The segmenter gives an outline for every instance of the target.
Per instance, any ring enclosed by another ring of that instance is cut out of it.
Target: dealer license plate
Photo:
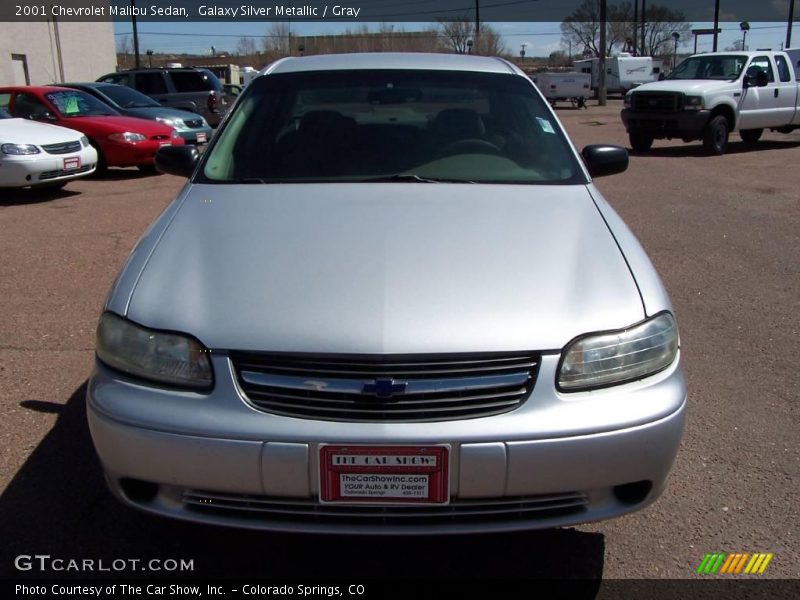
[[[387,446],[331,445],[320,445],[320,501],[324,503],[419,504],[447,504],[449,500],[449,446],[444,445],[430,446]]]
[[[206,143],[207,142],[207,138],[205,133],[198,133],[196,137],[196,140],[198,144]]]
[[[63,160],[64,170],[73,170],[81,167],[80,157],[71,157],[69,158],[64,158]]]

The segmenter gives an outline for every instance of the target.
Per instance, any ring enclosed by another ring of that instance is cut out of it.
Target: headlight
[[[180,135],[176,129],[173,129],[172,133],[171,131],[171,137],[172,139],[179,138],[180,136]]]
[[[168,118],[158,117],[154,120],[161,123],[174,128],[181,128],[185,125],[183,121],[179,118]]]
[[[113,141],[125,143],[130,143],[134,142],[143,141],[148,138],[144,135],[139,133],[129,132],[125,132],[123,133],[117,133],[109,135],[108,138]]]
[[[679,344],[678,331],[673,315],[665,312],[632,327],[617,331],[590,335],[577,339],[565,348],[558,378],[558,387],[565,391],[575,391],[617,384],[649,376],[669,366],[675,360]]]
[[[85,148],[89,146],[90,144],[88,137],[84,136],[81,136],[80,141],[83,147]]]
[[[703,110],[703,98],[700,96],[684,96],[684,110]]]
[[[37,146],[28,144],[18,144],[8,143],[1,146],[0,147],[1,152],[8,155],[28,155],[41,153]]]
[[[196,340],[188,336],[174,333],[168,333],[147,329],[111,313],[106,312],[102,315],[97,329],[96,350],[98,359],[109,366],[134,376],[153,381],[177,386],[208,389],[213,385],[213,376],[208,351]]]
[[[632,92],[631,94],[630,92],[625,95],[624,100],[624,106],[628,108],[632,107]]]

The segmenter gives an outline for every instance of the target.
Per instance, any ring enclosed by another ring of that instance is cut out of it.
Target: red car
[[[86,93],[73,89],[49,86],[0,87],[0,105],[5,105],[12,116],[31,119],[74,129],[85,134],[98,153],[98,172],[110,166],[126,167],[136,166],[143,170],[154,170],[154,154],[163,145],[182,145],[184,141],[173,128],[154,121],[122,116],[114,110]]]

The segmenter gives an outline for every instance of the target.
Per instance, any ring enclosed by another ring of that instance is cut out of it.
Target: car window
[[[561,129],[527,78],[485,73],[386,70],[380,71],[316,72],[272,75],[255,80],[247,89],[205,163],[202,177],[208,181],[288,182],[404,180],[432,180],[525,183],[561,183],[582,180],[581,171]]]
[[[11,94],[9,93],[0,93],[0,108],[8,109],[8,108],[10,101]]]
[[[169,73],[177,92],[195,92],[208,91],[211,87],[208,82],[208,78],[199,72],[193,71],[173,71]]]
[[[158,102],[146,95],[134,89],[128,87],[117,85],[105,85],[97,88],[98,91],[106,96],[122,108],[158,107],[162,106]]]
[[[63,117],[67,118],[87,116],[91,116],[114,115],[119,114],[107,105],[90,95],[78,90],[72,90],[70,91],[59,91],[49,92],[45,94],[46,99],[52,103]]]
[[[775,58],[777,66],[780,82],[788,82],[792,81],[792,74],[788,62],[784,57],[780,55],[776,55]]]
[[[17,93],[14,102],[13,115],[20,118],[37,119],[43,118],[51,111],[40,99],[33,95],[28,93]]]
[[[152,72],[150,73],[137,73],[135,76],[135,88],[142,93],[147,95],[158,94],[164,94],[168,92],[163,76],[162,72]]]
[[[775,81],[774,71],[768,57],[766,56],[761,56],[754,58],[747,70],[748,76],[755,76],[760,71],[767,73],[768,81],[771,83]]]
[[[106,83],[113,83],[117,84],[130,86],[132,83],[130,75],[126,74],[113,74],[100,78],[98,81]]]
[[[707,56],[693,56],[681,62],[666,79],[702,79],[733,80],[739,77],[747,61],[747,55],[711,55]]]

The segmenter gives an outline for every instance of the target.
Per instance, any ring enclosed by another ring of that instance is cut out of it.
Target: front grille
[[[92,169],[93,165],[85,165],[75,169],[65,170],[55,170],[51,171],[43,172],[39,175],[39,180],[49,180],[54,179],[65,176],[88,172]]]
[[[48,154],[66,154],[76,152],[80,150],[82,146],[81,141],[74,141],[72,142],[68,142],[55,144],[43,145],[42,147]]]
[[[185,125],[189,128],[200,128],[202,125],[202,120],[200,119],[185,119],[184,121]]]
[[[338,421],[428,422],[481,417],[504,413],[518,407],[529,395],[535,382],[539,361],[539,354],[525,353],[483,355],[409,356],[374,356],[353,358],[231,352],[230,356],[240,387],[254,407],[275,414],[304,418]]]
[[[228,493],[186,490],[181,499],[188,510],[210,514],[273,521],[347,525],[345,524],[372,525],[390,524],[407,525],[456,524],[460,522],[495,522],[553,518],[583,512],[589,503],[584,493],[570,492],[534,496],[464,500],[454,499],[450,504],[442,506],[421,505],[411,506],[378,506],[321,504],[312,499],[293,499]]]
[[[638,111],[669,112],[676,112],[681,109],[682,101],[682,94],[654,92],[633,92],[632,97],[632,108]]]

